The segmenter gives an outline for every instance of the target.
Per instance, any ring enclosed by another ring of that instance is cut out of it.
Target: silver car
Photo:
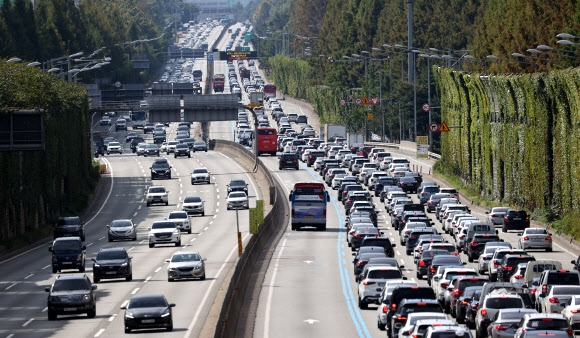
[[[513,324],[518,324],[525,314],[530,313],[538,313],[533,309],[521,309],[508,308],[504,309],[500,309],[496,314],[491,320],[492,323],[488,325],[487,332],[489,338],[513,338],[516,331],[516,326]]]
[[[242,191],[236,191],[229,193],[229,194],[227,198],[227,210],[234,209],[247,209],[249,208],[248,197],[246,193]]]
[[[523,250],[530,249],[544,249],[548,252],[552,252],[552,234],[548,232],[545,228],[527,228],[520,236],[518,240],[518,248]]]
[[[506,214],[506,213],[509,208],[507,207],[493,207],[490,212],[486,212],[487,216],[487,223],[500,226],[503,225],[503,219]]]
[[[108,241],[111,242],[115,240],[131,240],[135,241],[137,239],[136,230],[136,226],[131,219],[121,219],[117,220],[113,220],[110,225],[107,225],[108,231]]]
[[[164,262],[169,263],[167,270],[167,276],[169,283],[176,279],[193,278],[198,278],[201,280],[205,280],[206,276],[205,271],[205,264],[206,258],[202,258],[200,254],[196,251],[178,251],[172,255],[171,259],[168,259]]]
[[[189,235],[192,232],[191,225],[189,218],[188,213],[184,211],[173,211],[171,212],[170,212],[166,219],[166,220],[170,220],[174,222],[180,229],[182,231],[186,231]]]

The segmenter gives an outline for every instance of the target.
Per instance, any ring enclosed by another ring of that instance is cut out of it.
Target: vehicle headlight
[[[176,230],[175,228],[173,232],[175,233],[179,233],[180,231],[180,229],[176,228]]]
[[[169,308],[167,309],[163,312],[161,316],[162,318],[165,317],[169,316],[171,314]]]
[[[134,317],[135,316],[131,313],[133,312],[127,311],[126,310],[125,317],[125,318],[129,318],[133,319]]]
[[[148,237],[154,237],[156,236],[152,233],[150,233],[149,232]]]
[[[120,265],[122,266],[127,266],[128,264],[128,262],[125,262]]]
[[[169,267],[168,270],[174,272],[178,271],[179,270],[175,267]]]
[[[83,296],[83,300],[87,301],[91,299],[91,295],[87,295],[89,294]]]
[[[94,263],[94,267],[100,267],[100,264],[96,263]]]

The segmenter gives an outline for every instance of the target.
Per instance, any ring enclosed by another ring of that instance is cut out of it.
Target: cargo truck
[[[346,139],[347,134],[346,131],[346,126],[342,125],[329,124],[325,124],[324,126],[320,128],[320,133],[321,137],[326,141],[324,142],[333,142],[337,138],[342,138]]]

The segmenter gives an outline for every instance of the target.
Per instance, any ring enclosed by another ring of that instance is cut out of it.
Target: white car
[[[207,170],[208,169],[203,167],[201,168],[195,168],[192,173],[191,176],[191,184],[193,185],[197,183],[203,183],[210,184],[210,178],[211,172]]]
[[[524,283],[525,272],[527,267],[527,262],[525,263],[521,263],[517,265],[515,273],[510,277],[510,283],[514,284],[515,285],[522,286]]]
[[[565,307],[561,312],[566,318],[570,325],[573,330],[577,330],[580,329],[580,295],[574,295],[565,303]]]
[[[183,201],[182,208],[182,210],[188,213],[189,214],[201,214],[201,216],[205,216],[204,205],[204,201],[198,196],[186,196]]]
[[[206,258],[202,258],[200,254],[196,251],[178,251],[173,254],[171,258],[166,260],[165,262],[169,263],[167,269],[167,276],[169,283],[176,279],[191,278],[198,278],[201,280],[205,280],[206,276],[205,271],[205,264]]]
[[[248,197],[246,193],[242,191],[232,191],[234,192],[230,192],[227,198],[227,210],[236,209],[249,209]]]
[[[572,297],[576,296],[580,296],[580,286],[576,285],[552,285],[549,291],[543,299],[540,305],[542,313],[560,313],[563,309],[565,305]]]
[[[166,205],[168,205],[168,195],[169,191],[168,191],[162,186],[150,186],[147,191],[146,196],[146,201],[148,207],[152,204],[157,203],[162,203]]]
[[[142,143],[138,143],[136,147],[136,152],[137,156],[144,155],[145,151],[145,147],[149,144],[145,142],[140,142]]]
[[[404,326],[399,329],[398,334],[398,338],[405,338],[410,337],[416,322],[422,320],[442,320],[440,321],[448,320],[446,314],[442,312],[439,313],[435,312],[418,312],[414,313],[409,313],[407,316],[407,320],[404,325]]]
[[[179,228],[174,221],[167,220],[162,221],[155,221],[149,229],[148,239],[149,241],[149,247],[152,248],[157,244],[165,244],[172,243],[176,246],[181,246],[181,232]]]
[[[191,223],[189,219],[188,213],[184,211],[173,211],[169,213],[169,215],[164,219],[174,221],[181,231],[186,231],[190,235],[192,231],[191,227]]]
[[[123,149],[122,145],[118,142],[114,141],[110,142],[109,142],[107,146],[107,155],[109,155],[111,153],[116,153],[123,154]]]
[[[166,154],[168,154],[174,152],[175,150],[176,145],[180,143],[179,141],[168,141],[166,147]]]
[[[387,281],[392,280],[399,280],[403,279],[400,269],[398,267],[384,266],[374,266],[368,269],[364,279],[359,282],[358,291],[358,304],[360,309],[367,309],[369,304],[379,304],[380,300],[380,294]]]

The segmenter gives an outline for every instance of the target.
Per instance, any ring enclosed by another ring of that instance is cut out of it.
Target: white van
[[[529,261],[525,272],[523,284],[530,288],[532,287],[532,283],[534,279],[539,279],[539,278],[544,270],[562,270],[562,263],[558,261],[554,260],[539,260],[535,261]]]

